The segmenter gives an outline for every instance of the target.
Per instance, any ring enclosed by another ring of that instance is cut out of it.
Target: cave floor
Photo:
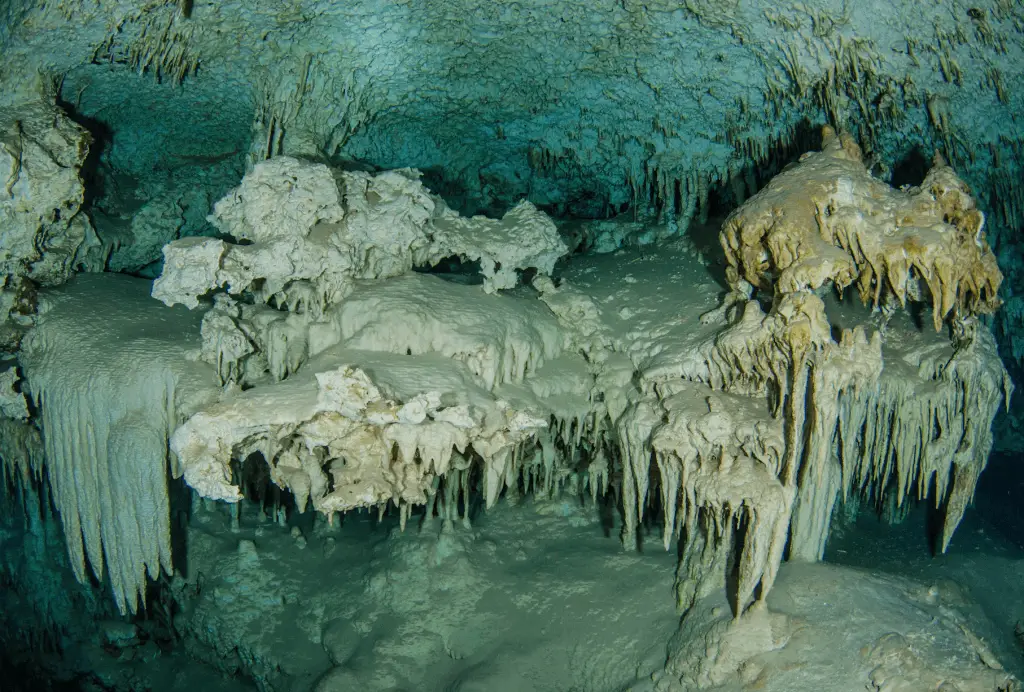
[[[998,469],[989,468],[980,479],[975,505],[967,511],[945,554],[932,556],[928,530],[930,510],[928,503],[917,504],[900,524],[888,524],[869,511],[861,511],[851,524],[834,523],[825,555],[825,562],[904,577],[937,587],[940,593],[981,627],[990,625],[989,631],[979,632],[1004,666],[1019,678],[1024,678],[1024,643],[1014,637],[1015,626],[1024,619],[1024,545],[1020,544],[1019,526],[1006,522],[1004,505],[1012,511],[1018,505],[1005,496]]]
[[[191,651],[227,671],[236,653],[244,661],[260,661],[304,686],[334,666],[317,689],[418,690],[619,690],[665,664],[665,644],[678,627],[673,587],[676,557],[653,539],[649,552],[625,552],[595,506],[571,500],[526,499],[516,506],[503,501],[475,518],[471,527],[414,517],[403,533],[396,517],[352,512],[338,528],[318,517],[315,527],[281,526],[264,517],[252,503],[245,506],[237,532],[231,530],[227,508],[213,505],[195,512],[189,534],[187,582],[201,585],[179,624],[189,638],[206,643],[207,652]]]
[[[381,690],[605,691],[649,689],[651,673],[664,667],[668,644],[680,628],[673,592],[676,554],[662,550],[656,525],[640,552],[622,551],[617,530],[604,508],[573,500],[529,498],[476,513],[471,527],[414,517],[403,533],[395,516],[353,512],[337,527],[301,514],[291,524],[277,524],[247,502],[236,530],[226,506],[202,504],[190,521],[187,582],[194,595],[177,621],[192,654],[227,672],[241,660],[249,670],[264,671],[273,689],[332,691],[350,689]],[[830,636],[854,638],[871,627],[939,636],[928,629],[929,605],[919,598],[935,586],[941,604],[956,610],[1010,672],[1021,675],[1024,661],[1013,637],[1013,624],[1024,615],[1024,596],[1020,589],[1024,551],[1008,542],[977,509],[969,512],[945,556],[930,557],[925,531],[926,507],[918,506],[900,524],[889,526],[865,512],[832,536],[824,565],[785,564],[768,604],[784,611],[798,601],[800,617],[812,618],[813,638],[798,638],[774,660],[771,676],[762,676],[763,689],[841,689],[815,686],[836,678],[842,667],[851,680],[865,676],[862,646],[838,653]],[[831,635],[821,624],[837,619],[847,623]]]

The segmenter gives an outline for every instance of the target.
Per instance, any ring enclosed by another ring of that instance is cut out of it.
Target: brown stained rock
[[[983,234],[984,216],[977,208],[968,186],[939,157],[919,187],[899,191],[872,177],[862,160],[861,151],[850,137],[825,127],[821,151],[805,154],[798,164],[780,174],[726,220],[720,237],[728,261],[727,279],[736,290],[748,283],[761,290],[788,294],[832,284],[840,292],[855,284],[862,301],[876,306],[890,294],[904,307],[906,302],[930,298],[936,331],[952,313],[962,318],[994,311],[1000,303],[997,293],[1003,277]]]

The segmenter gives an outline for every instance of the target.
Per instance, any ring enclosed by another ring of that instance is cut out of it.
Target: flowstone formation
[[[582,259],[568,265],[558,286],[543,271],[533,282],[539,302],[521,291],[495,295],[406,270],[443,253],[432,248],[438,216],[421,195],[417,215],[402,214],[409,251],[391,264],[294,260],[290,263],[232,259],[220,241],[190,241],[169,246],[167,267],[153,293],[188,300],[225,282],[235,295],[254,285],[257,265],[267,276],[251,305],[218,294],[204,321],[204,354],[227,377],[255,386],[231,393],[178,428],[170,441],[189,483],[208,497],[238,502],[241,496],[231,465],[257,454],[270,465],[272,480],[326,515],[359,507],[399,506],[404,520],[416,504],[454,518],[478,468],[488,506],[506,489],[604,493],[611,483],[621,492],[625,543],[634,545],[646,512],[655,507],[664,519],[664,546],[684,540],[679,599],[685,606],[722,582],[733,546],[740,541],[735,611],[768,594],[783,555],[820,560],[835,502],[840,498],[931,497],[946,513],[939,544],[944,550],[968,503],[991,446],[990,422],[1011,388],[989,332],[975,317],[996,308],[1000,275],[984,239],[982,215],[953,171],[939,162],[919,188],[897,192],[869,176],[854,142],[826,129],[823,151],[809,154],[726,220],[722,235],[732,289],[722,306],[696,321],[693,300],[654,310],[663,323],[654,324],[636,279],[619,282],[602,298]],[[382,206],[395,196],[375,192],[371,181],[343,211],[332,202],[305,216],[293,238],[344,238],[316,246],[334,247],[365,236],[363,199]],[[929,336],[894,304],[931,305],[935,334]],[[246,229],[235,232],[258,241],[231,249],[240,256],[283,258]],[[866,303],[879,305],[880,321],[841,295],[854,282]],[[239,366],[222,333],[232,329],[241,351],[260,367]],[[289,324],[285,337],[260,338],[250,324]],[[357,267],[342,279],[327,277],[326,266]],[[304,300],[286,297],[311,281]],[[664,326],[687,323],[685,333]]]
[[[39,323],[20,355],[26,390],[39,408],[48,472],[79,579],[106,566],[120,608],[133,611],[149,577],[169,567],[165,454],[170,449],[171,470],[203,497],[233,503],[244,502],[253,468],[263,468],[270,483],[290,492],[299,513],[311,508],[329,519],[354,509],[398,510],[404,525],[412,515],[469,521],[475,495],[491,506],[501,497],[569,495],[600,502],[610,493],[622,510],[622,540],[630,547],[645,539],[644,521],[660,518],[665,548],[682,540],[678,599],[685,608],[725,584],[728,570],[738,570],[730,598],[737,616],[769,594],[782,558],[820,559],[837,500],[901,504],[905,497],[930,498],[946,512],[940,545],[944,550],[968,503],[991,446],[990,422],[1012,387],[979,316],[996,308],[1000,278],[972,198],[950,169],[939,162],[919,188],[895,191],[871,178],[853,141],[826,130],[822,152],[811,153],[730,216],[722,230],[730,288],[725,300],[689,241],[665,242],[652,254],[613,253],[578,257],[555,267],[567,250],[550,218],[523,202],[499,220],[458,217],[408,169],[369,175],[281,156],[259,164],[214,209],[210,219],[227,238],[188,238],[166,245],[164,272],[152,285],[153,301],[141,297],[141,281],[89,276],[44,296]],[[446,280],[428,268],[452,256],[479,262],[480,282]],[[840,294],[855,283],[868,307]],[[930,301],[933,318],[926,329],[915,320]]]
[[[212,369],[197,361],[189,346],[199,339],[199,318],[183,309],[152,311],[147,282],[119,275],[81,274],[70,283],[42,295],[38,324],[24,341],[18,358],[25,375],[25,387],[39,412],[48,483],[65,533],[72,570],[80,582],[87,583],[92,572],[101,582],[106,575],[119,610],[133,612],[144,600],[147,578],[156,579],[162,570],[171,570],[171,532],[167,483],[167,439],[181,419],[213,396],[218,385]]]

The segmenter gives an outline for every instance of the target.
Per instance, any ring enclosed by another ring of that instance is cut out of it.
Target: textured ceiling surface
[[[449,196],[462,199],[469,210],[500,211],[523,195],[567,213],[603,216],[637,199],[699,211],[706,190],[778,155],[806,117],[813,125],[828,120],[852,130],[885,170],[918,146],[928,159],[938,147],[979,186],[994,163],[1005,170],[1018,146],[1023,12],[1015,2],[794,2],[629,0],[492,2],[484,0],[331,3],[326,1],[122,2],[79,0],[6,10],[15,27],[1,36],[9,76],[41,68],[65,76],[63,99],[116,131],[115,147],[124,167],[174,166],[177,158],[224,155],[251,144],[254,158],[279,152],[360,161],[381,167],[414,166],[433,172]]]

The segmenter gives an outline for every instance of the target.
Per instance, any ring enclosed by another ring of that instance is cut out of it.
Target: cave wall
[[[1003,286],[1007,307],[997,319],[1002,347],[1018,361],[1024,353],[1019,249],[1012,238],[1021,221],[1020,179],[1023,10],[1011,0],[920,3],[785,2],[766,7],[750,0],[625,1],[492,3],[485,1],[360,3],[151,0],[128,5],[82,0],[54,3],[10,2],[0,28],[4,101],[17,100],[26,76],[41,73],[59,81],[62,102],[99,135],[101,180],[95,187],[98,233],[109,236],[110,269],[152,276],[159,272],[159,241],[213,232],[203,219],[211,203],[237,181],[245,166],[277,153],[309,157],[352,168],[419,167],[428,185],[463,213],[501,214],[524,196],[554,215],[605,218],[624,211],[656,214],[676,229],[741,202],[795,156],[818,146],[817,126],[827,122],[856,136],[878,176],[913,183],[939,151],[977,192],[988,218],[987,231],[1009,280]],[[153,198],[162,198],[149,213],[162,230],[126,249],[144,231],[128,228],[128,218]]]
[[[1012,180],[1021,133],[1012,115],[1019,110],[1022,11],[1011,2],[857,3],[823,1],[780,3],[768,8],[753,2],[546,2],[494,3],[472,0],[439,3],[199,2],[154,1],[126,6],[81,1],[29,8],[3,42],[8,74],[38,69],[69,75],[63,98],[132,139],[118,165],[139,168],[147,161],[227,153],[249,131],[252,159],[283,153],[437,171],[466,211],[500,210],[525,194],[540,204],[576,214],[603,216],[635,201],[699,209],[710,189],[778,156],[805,118],[850,128],[884,171],[915,150],[940,150],[980,188],[992,189],[993,209],[1013,191],[991,186],[990,176]],[[68,23],[76,24],[75,40],[65,40]]]

